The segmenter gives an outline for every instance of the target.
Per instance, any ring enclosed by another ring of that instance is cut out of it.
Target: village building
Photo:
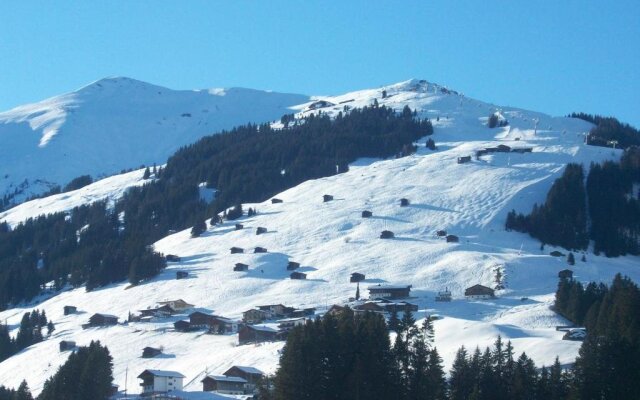
[[[76,345],[75,341],[68,341],[64,340],[59,343],[59,348],[60,352],[62,352],[72,350],[76,347]]]
[[[361,281],[365,280],[365,275],[361,273],[355,272],[351,274],[350,278],[350,282],[353,283],[361,282]]]
[[[368,218],[372,217],[372,212],[367,210],[363,211],[362,210],[361,217],[364,218]]]
[[[332,305],[326,313],[326,314],[336,316],[340,315],[340,314],[346,310],[346,307],[344,306],[333,304],[335,305]]]
[[[226,318],[197,311],[189,315],[189,319],[190,329],[205,329],[210,333],[221,334],[225,334],[237,332],[238,328],[238,324],[236,321]]]
[[[141,358],[152,358],[157,356],[158,355],[162,354],[162,350],[158,348],[149,347],[145,347],[143,350]]]
[[[191,330],[191,326],[189,321],[185,320],[180,320],[175,322],[174,323],[174,330],[180,332],[187,332]]]
[[[222,374],[228,377],[238,377],[243,379],[247,382],[245,385],[245,393],[252,393],[255,389],[258,382],[264,377],[264,373],[260,370],[256,368],[252,367],[244,366],[233,366]]]
[[[394,234],[393,232],[388,230],[383,230],[380,235],[380,239],[387,239],[394,238]]]
[[[444,230],[439,230],[436,232],[436,236],[441,237],[445,237],[447,234],[448,233]]]
[[[249,325],[245,325],[239,330],[238,334],[239,344],[241,345],[251,343],[258,343],[265,342],[274,341],[278,340],[281,336],[277,330],[265,326]]]
[[[460,164],[467,163],[471,161],[471,156],[462,156],[457,158],[457,163]]]
[[[561,279],[566,279],[571,280],[573,277],[573,271],[568,269],[563,269],[565,270],[559,271],[558,276]]]
[[[410,203],[408,199],[404,198],[400,199],[400,206],[403,207],[409,206]]]
[[[358,305],[354,307],[354,310],[364,312],[376,312],[381,313],[385,312],[385,311],[384,307],[379,304],[381,303],[371,301],[370,302],[366,302],[362,304]]]
[[[243,253],[244,251],[244,249],[237,247],[233,247],[229,249],[231,254],[236,254]]]
[[[316,308],[311,307],[313,308],[295,309],[294,309],[288,312],[288,316],[291,318],[296,318],[313,316],[316,312]]]
[[[202,381],[204,392],[216,392],[221,394],[236,395],[241,395],[245,394],[245,387],[248,383],[244,378],[232,376],[216,375],[207,375]]]
[[[264,321],[269,318],[270,314],[265,311],[257,309],[250,309],[242,313],[243,316],[242,321],[248,324],[253,324],[260,323]]]
[[[88,323],[83,325],[83,328],[92,327],[98,327],[116,325],[118,322],[118,317],[108,314],[96,313],[90,317]]]
[[[459,240],[458,236],[450,234],[446,236],[446,242],[449,243],[455,243],[459,242]]]
[[[435,299],[436,302],[450,302],[452,299],[452,295],[448,288],[443,291],[439,291],[436,296]]]
[[[289,331],[296,327],[297,326],[304,325],[307,319],[308,318],[301,317],[299,318],[291,318],[285,319],[278,321],[279,323],[278,327],[280,331]]]
[[[235,230],[242,230],[244,228],[243,224],[238,224],[240,223],[236,224],[235,225]]]
[[[376,302],[383,307],[384,311],[389,313],[396,312],[418,312],[418,305],[414,304],[404,301],[394,302],[386,299],[382,299]]]
[[[256,230],[256,235],[259,235],[267,232],[267,228],[263,227],[257,227]]]
[[[300,263],[292,261],[289,261],[286,269],[291,271],[299,268],[300,267]]]
[[[409,296],[412,285],[384,285],[378,284],[380,285],[370,286],[368,287],[370,299],[374,299],[378,298],[387,299],[398,299],[410,297]]]
[[[141,395],[144,397],[167,393],[174,391],[181,391],[183,388],[183,379],[186,377],[179,372],[163,370],[156,370],[146,369],[137,377],[143,381],[140,385],[142,387],[142,391]]]
[[[147,309],[143,310],[140,310],[140,317],[142,318],[147,317],[166,318],[174,314],[176,311],[167,304],[160,307]]]
[[[233,269],[233,271],[237,272],[248,271],[249,266],[247,264],[241,263],[236,263]]]
[[[290,275],[290,279],[297,280],[305,280],[307,276],[305,273],[299,272],[295,271],[297,272],[292,272]]]
[[[189,274],[187,271],[176,271],[176,278],[177,280],[184,279],[188,278]]]
[[[66,305],[68,306],[64,306],[63,309],[64,315],[68,315],[77,313],[77,307],[75,306]]]
[[[267,249],[262,247],[255,247],[254,252],[255,253],[267,253]]]
[[[190,309],[194,307],[194,305],[187,302],[182,299],[176,299],[178,300],[174,300],[162,301],[157,304],[163,305],[167,305],[173,309],[173,310],[181,312]]]
[[[182,259],[178,256],[173,254],[168,254],[165,256],[165,260],[169,262],[178,262]]]
[[[508,146],[503,144],[501,144],[497,146],[496,151],[499,152],[510,152],[511,150],[512,149]]]
[[[328,195],[327,194],[323,195],[323,202],[328,202],[333,200],[334,199],[332,195]]]
[[[465,296],[470,299],[487,299],[495,297],[495,293],[494,289],[478,284],[470,287],[465,290]]]
[[[528,147],[526,148],[514,148],[510,151],[523,154],[525,153],[529,153],[532,152],[532,148]]]
[[[283,203],[283,200],[276,198],[272,198],[271,201],[272,205],[273,204]]]
[[[277,317],[287,317],[294,310],[292,307],[288,307],[281,304],[275,304],[271,305],[266,305],[258,306],[257,308],[268,313],[270,318]]]

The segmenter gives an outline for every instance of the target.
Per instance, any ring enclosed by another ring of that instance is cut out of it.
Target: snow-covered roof
[[[232,382],[241,383],[246,383],[248,382],[244,379],[240,377],[227,376],[221,375],[207,375],[203,380],[208,379],[206,378],[212,379],[216,381]]]
[[[254,367],[243,366],[239,366],[235,365],[231,367],[233,368],[237,368],[246,373],[253,374],[264,374],[262,371]]]
[[[382,289],[389,289],[393,290],[394,289],[404,289],[411,288],[411,285],[373,285],[375,286],[370,286],[369,285],[368,290]]]
[[[139,378],[146,374],[150,374],[157,377],[166,377],[185,378],[185,376],[179,372],[167,370],[161,370],[147,369],[141,373],[138,377]]]

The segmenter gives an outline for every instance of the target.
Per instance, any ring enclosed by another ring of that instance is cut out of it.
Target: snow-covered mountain
[[[115,77],[96,81],[78,90],[33,104],[25,105],[0,114],[0,197],[19,193],[14,200],[20,202],[31,195],[45,192],[55,185],[64,185],[77,176],[89,174],[95,178],[111,175],[125,169],[165,162],[168,156],[180,147],[193,142],[202,136],[245,123],[269,121],[291,111],[287,107],[307,101],[307,96],[239,88],[198,90],[174,90],[123,77]]]
[[[487,346],[499,335],[513,342],[516,352],[524,351],[539,364],[551,364],[557,354],[565,365],[574,361],[581,343],[561,340],[562,334],[554,328],[567,322],[550,310],[560,270],[568,267],[564,258],[552,257],[530,236],[503,230],[508,210],[529,211],[534,202],[540,202],[568,162],[586,163],[619,157],[620,151],[584,145],[582,136],[592,125],[581,120],[561,118],[509,107],[500,107],[474,100],[425,81],[412,80],[378,89],[366,90],[333,97],[316,97],[293,107],[301,115],[320,111],[335,115],[342,110],[377,103],[400,109],[406,105],[434,122],[437,151],[427,150],[423,139],[416,154],[398,159],[383,160],[361,159],[351,165],[347,173],[306,182],[277,195],[283,202],[245,205],[257,208],[259,214],[241,219],[245,229],[235,230],[233,221],[208,229],[200,238],[191,238],[188,230],[175,233],[154,244],[157,251],[182,257],[150,282],[129,288],[127,282],[88,292],[81,288],[68,290],[40,304],[20,307],[0,313],[15,333],[23,313],[34,308],[44,309],[57,326],[52,337],[0,363],[0,382],[16,387],[24,377],[37,394],[45,381],[69,355],[56,350],[60,340],[72,340],[81,346],[98,339],[109,347],[115,361],[115,382],[132,393],[140,392],[135,376],[146,368],[177,370],[186,375],[186,391],[202,390],[200,381],[205,373],[221,373],[232,365],[251,365],[269,373],[275,371],[282,343],[238,346],[237,336],[173,332],[173,322],[186,316],[84,331],[81,327],[94,312],[113,314],[121,318],[161,301],[180,298],[196,305],[196,309],[238,319],[243,311],[262,304],[282,304],[299,307],[316,307],[321,312],[333,304],[345,304],[357,288],[348,280],[352,271],[367,274],[360,291],[366,297],[366,286],[381,283],[413,285],[411,301],[419,305],[418,317],[436,313],[443,317],[435,323],[436,344],[448,370],[459,347]],[[608,258],[587,254],[587,262],[578,261],[572,268],[580,281],[609,281],[618,271],[638,281],[640,257]],[[507,288],[497,292],[497,299],[482,301],[464,299],[464,289],[478,283],[493,287],[496,270],[500,270]],[[460,165],[457,157],[473,155],[475,150],[502,144],[515,148],[532,148],[530,153],[493,153]],[[31,212],[68,209],[55,201],[38,208],[25,204],[21,215],[5,214],[1,217],[15,223]],[[307,280],[290,280],[286,266],[288,260],[299,262]],[[489,115],[496,112],[511,122],[507,127],[490,129],[485,125]],[[143,360],[140,353],[145,346],[164,347],[165,356]],[[451,303],[435,303],[434,295],[447,287],[454,297]],[[459,243],[448,243],[434,234],[441,229],[460,237]],[[119,188],[131,184],[104,181],[92,184],[95,193],[101,185]],[[82,313],[63,316],[64,305],[76,305]],[[395,232],[395,239],[378,239],[382,229]],[[247,272],[232,271],[237,261],[250,265]],[[175,280],[176,270],[189,271],[190,279]],[[228,254],[233,245],[248,250],[243,254]],[[78,191],[70,193],[75,203],[84,201]],[[267,234],[255,236],[257,226],[268,228]],[[362,210],[371,210],[373,218],[361,219]],[[408,198],[411,205],[400,208],[399,198]],[[252,253],[256,246],[266,247],[268,253]],[[334,195],[334,201],[323,203],[323,194]]]

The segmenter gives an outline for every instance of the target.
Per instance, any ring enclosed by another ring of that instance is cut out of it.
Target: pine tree
[[[207,227],[206,228],[206,224],[204,221],[200,221],[193,226],[191,232],[191,236],[192,238],[196,238],[206,231]]]
[[[47,325],[47,335],[49,336],[55,331],[55,327],[52,321],[49,321]]]
[[[401,332],[400,331],[400,322],[396,308],[393,308],[390,316],[388,325],[389,329],[397,333]]]
[[[27,381],[23,380],[17,390],[13,398],[15,400],[33,400],[33,398],[28,386]]]
[[[355,297],[356,300],[359,300],[360,298],[360,294],[359,283],[357,283],[357,287]]]
[[[470,367],[468,357],[468,353],[463,345],[457,352],[450,373],[450,400],[465,400],[469,399],[473,390],[475,380]]]
[[[147,180],[148,179],[149,179],[151,174],[149,169],[147,166],[143,174],[143,179]]]
[[[574,265],[575,263],[575,258],[572,252],[569,252],[568,256],[567,257],[567,263],[570,265]]]

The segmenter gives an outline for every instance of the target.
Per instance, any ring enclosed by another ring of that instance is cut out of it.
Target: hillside
[[[97,329],[80,328],[95,311],[117,315],[122,322],[129,314],[164,300],[181,298],[196,305],[199,310],[239,319],[243,310],[263,304],[315,307],[321,312],[333,304],[343,304],[355,295],[356,285],[349,283],[349,274],[357,271],[367,275],[360,292],[366,297],[366,286],[379,283],[412,284],[412,301],[419,305],[418,317],[435,313],[444,318],[435,322],[436,344],[448,370],[459,345],[469,348],[491,344],[499,334],[513,342],[516,353],[524,351],[539,364],[551,364],[557,354],[564,365],[573,362],[581,343],[564,341],[554,327],[567,322],[549,309],[556,288],[558,271],[567,267],[564,258],[549,257],[550,247],[541,252],[539,243],[525,234],[505,232],[504,223],[509,209],[530,210],[534,202],[540,202],[568,162],[584,163],[619,158],[619,151],[583,145],[583,134],[593,126],[582,120],[554,117],[515,108],[497,106],[470,99],[425,81],[412,80],[380,89],[365,90],[334,97],[318,97],[293,108],[303,115],[320,111],[335,115],[345,107],[360,107],[375,102],[401,110],[406,105],[432,120],[437,151],[426,150],[424,139],[418,142],[418,153],[407,157],[387,160],[360,159],[344,174],[306,182],[277,195],[284,203],[263,202],[244,206],[257,208],[258,215],[241,219],[246,229],[235,231],[233,221],[211,228],[199,238],[190,238],[189,229],[167,237],[154,244],[156,251],[183,257],[151,281],[129,289],[126,283],[116,284],[87,293],[83,288],[68,290],[38,305],[57,326],[51,338],[27,349],[0,364],[0,382],[16,387],[24,377],[36,394],[68,355],[57,351],[59,340],[75,340],[80,346],[97,339],[107,345],[115,359],[114,382],[136,394],[139,390],[136,374],[149,367],[183,372],[187,391],[201,390],[199,381],[205,372],[220,373],[233,364],[254,366],[268,372],[275,371],[282,342],[253,346],[237,346],[237,335],[214,335],[174,332],[172,323],[183,317]],[[572,268],[579,281],[609,281],[618,271],[638,281],[638,257],[605,258],[587,254],[587,263],[579,262]],[[504,273],[506,288],[492,301],[471,301],[464,298],[464,289],[477,283],[493,287],[496,267]],[[516,148],[533,148],[531,153],[492,153],[458,165],[457,157],[474,155],[476,150],[501,144]],[[0,313],[15,333],[22,314],[33,307],[25,306]],[[288,260],[299,262],[308,280],[290,280],[285,267]],[[139,358],[144,346],[164,346],[165,356],[152,359]],[[510,126],[490,129],[485,125],[489,115],[497,111]],[[447,287],[454,294],[452,303],[434,303],[434,295]],[[434,235],[440,228],[460,237],[460,243],[448,243]],[[66,316],[62,314],[64,304],[78,306],[82,313]],[[249,264],[249,272],[232,272],[236,262]],[[177,269],[189,271],[190,279],[174,280]],[[393,230],[395,239],[379,240],[381,230]],[[248,254],[228,254],[231,246],[246,248]],[[252,254],[255,246],[266,247],[268,253]],[[267,234],[255,236],[257,226],[268,228]],[[362,210],[371,210],[373,218],[361,219]],[[409,207],[399,207],[400,197],[410,200]],[[334,201],[322,203],[322,195],[334,195]]]
[[[96,178],[111,175],[125,169],[165,162],[168,156],[182,146],[192,142],[205,135],[248,122],[261,122],[279,117],[289,111],[288,107],[306,101],[307,96],[238,88],[198,90],[173,90],[124,77],[113,77],[99,80],[73,92],[0,113],[0,139],[3,145],[0,149],[0,198],[10,196],[12,202],[18,203],[35,194],[46,192],[56,185],[63,186],[75,177],[88,174]]]

